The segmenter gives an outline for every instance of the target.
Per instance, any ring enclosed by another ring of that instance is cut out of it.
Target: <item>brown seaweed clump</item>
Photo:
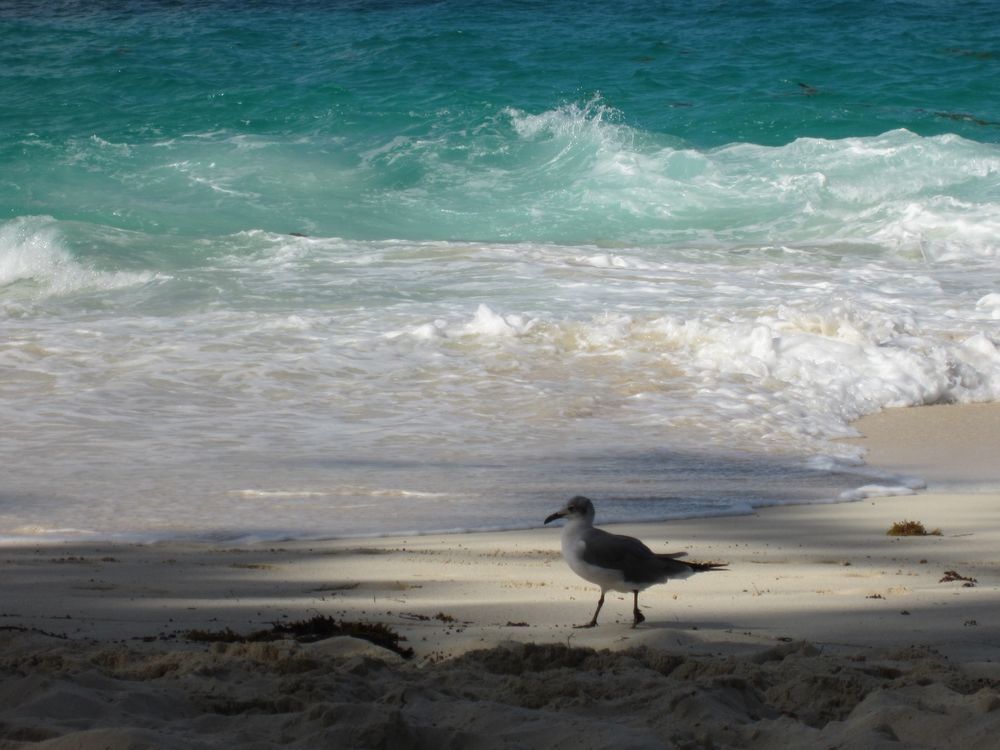
[[[888,536],[926,536],[930,535],[937,536],[941,536],[943,532],[939,529],[935,529],[929,532],[922,523],[918,521],[903,520],[905,521],[895,522],[886,533]]]

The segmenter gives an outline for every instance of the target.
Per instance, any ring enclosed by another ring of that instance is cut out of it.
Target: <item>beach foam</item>
[[[153,273],[146,272],[100,271],[74,259],[60,233],[58,223],[50,217],[22,217],[0,225],[0,303],[18,304],[28,300],[86,292],[90,293],[115,290],[147,283],[156,277]]]
[[[7,304],[24,306],[23,283],[32,289],[32,315],[11,317],[13,334],[0,356],[18,374],[8,379],[6,454],[13,463],[42,448],[70,477],[21,477],[11,527],[77,528],[96,533],[266,535],[371,534],[393,518],[395,531],[517,527],[529,522],[537,496],[572,494],[580,476],[600,477],[599,490],[621,499],[614,511],[632,519],[730,512],[789,500],[782,487],[803,470],[817,483],[799,501],[827,501],[871,482],[853,466],[857,449],[836,441],[854,434],[850,421],[890,406],[1000,399],[1000,372],[990,268],[870,256],[851,245],[714,249],[639,247],[616,250],[531,243],[377,242],[245,232],[199,243],[186,266],[173,263],[156,272],[92,271],[92,261],[72,255],[65,245],[116,251],[120,244],[156,247],[157,240],[42,219],[4,224],[16,269],[30,251],[42,268],[7,286]],[[323,495],[329,487],[392,486],[416,499],[451,493],[467,498],[468,508],[446,511],[419,501],[374,512],[363,492]],[[233,492],[296,486],[301,497],[278,504],[246,503],[233,515]],[[32,509],[28,499],[74,487],[68,511]],[[162,509],[140,510],[131,499],[154,490],[167,500]],[[726,484],[733,470],[747,479],[742,497]],[[723,478],[704,478],[700,465],[717,465]],[[634,491],[622,482],[637,471],[645,479]],[[825,470],[813,459],[823,454],[835,459]],[[328,508],[341,515],[316,525]],[[484,507],[508,509],[480,517]]]

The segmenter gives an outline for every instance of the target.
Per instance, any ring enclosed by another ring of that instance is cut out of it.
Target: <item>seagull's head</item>
[[[575,496],[567,502],[563,508],[547,517],[543,523],[546,524],[560,518],[565,518],[569,521],[582,520],[592,524],[595,514],[594,506],[590,499],[582,496]]]

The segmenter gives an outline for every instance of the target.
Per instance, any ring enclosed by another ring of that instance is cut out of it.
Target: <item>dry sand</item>
[[[560,559],[558,530],[234,547],[175,544],[10,546],[0,551],[0,748],[239,748],[300,747],[554,748],[999,747],[1000,726],[1000,472],[1000,404],[895,410],[859,423],[873,465],[925,476],[929,487],[920,494],[827,505],[767,508],[752,516],[613,527],[642,538],[656,551],[688,550],[693,559],[727,560],[731,569],[651,589],[639,598],[648,621],[631,630],[631,597],[610,593],[597,629],[573,629],[591,616],[598,591],[574,576]],[[191,642],[190,631],[250,633],[314,617],[387,624],[415,654],[409,659],[354,637],[264,642]],[[917,519],[942,535],[895,539],[885,534],[892,522]],[[969,580],[942,580],[950,570]],[[539,508],[539,521],[555,508]]]

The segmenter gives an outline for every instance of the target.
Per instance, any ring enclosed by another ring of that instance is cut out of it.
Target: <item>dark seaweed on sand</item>
[[[236,643],[279,641],[289,636],[300,643],[310,643],[338,636],[348,636],[362,639],[392,651],[407,659],[412,658],[414,653],[412,648],[399,646],[400,641],[406,639],[383,624],[337,620],[331,617],[317,615],[310,619],[285,623],[274,623],[270,629],[257,631],[244,635],[227,628],[220,631],[190,630],[183,635],[188,641]]]
[[[973,587],[977,584],[977,579],[972,577],[964,576],[953,570],[944,571],[943,577],[938,582],[947,582],[962,581],[964,587]]]
[[[942,531],[939,529],[928,531],[922,523],[918,521],[913,521],[905,520],[900,522],[895,522],[886,533],[888,536],[942,536]]]

